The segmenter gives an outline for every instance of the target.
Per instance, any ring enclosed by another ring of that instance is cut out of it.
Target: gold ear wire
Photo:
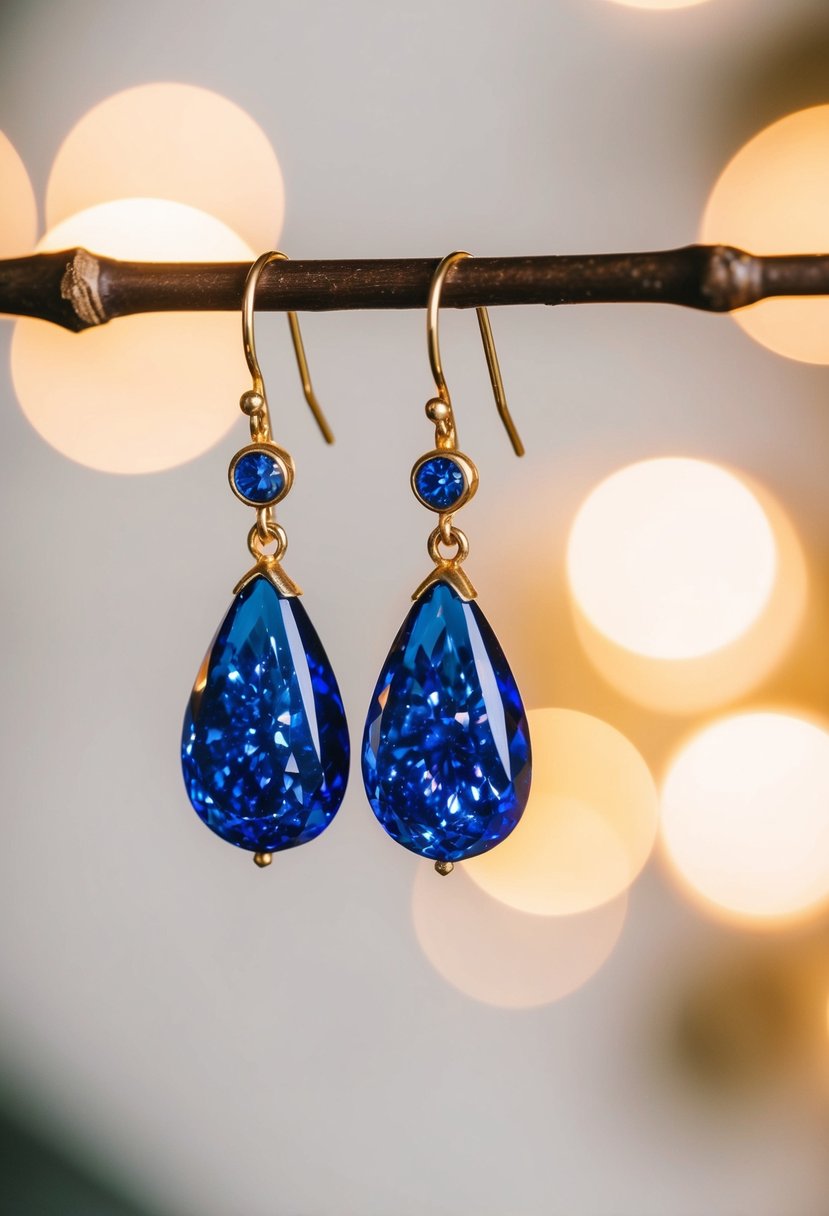
[[[444,257],[435,270],[430,287],[427,305],[427,342],[430,364],[439,399],[447,408],[444,418],[447,446],[456,447],[456,430],[451,401],[442,368],[439,344],[439,322],[440,296],[448,271],[460,261],[471,256],[466,251],[456,251]],[[477,307],[476,312],[493,392],[498,412],[516,456],[523,456],[525,451],[522,441],[509,411],[488,313],[486,307]]]
[[[253,391],[261,395],[263,402],[260,412],[264,419],[269,436],[272,429],[262,375],[256,352],[254,333],[255,295],[260,275],[265,266],[276,260],[289,260],[287,255],[280,251],[269,251],[258,257],[249,270],[244,286],[242,316],[243,343],[246,358],[253,382]],[[334,436],[320,406],[313,389],[297,314],[289,311],[287,315],[297,364],[306,401],[326,442],[330,444],[334,442]]]

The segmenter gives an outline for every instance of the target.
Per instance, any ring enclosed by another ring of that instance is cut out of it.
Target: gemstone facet
[[[244,501],[256,505],[265,505],[274,502],[281,496],[286,484],[284,469],[276,456],[265,448],[246,450],[237,457],[232,468],[232,484],[237,493]]]
[[[456,862],[483,853],[505,839],[516,826],[528,800],[531,775],[531,752],[526,716],[516,684],[499,644],[477,603],[464,601],[451,586],[441,581],[428,588],[412,607],[391,648],[372,698],[363,739],[362,765],[367,797],[380,823],[394,840],[417,854],[437,861]]]
[[[338,810],[345,792],[349,763],[349,742],[344,710],[337,684],[324,649],[298,597],[283,597],[266,577],[257,574],[236,596],[203,662],[185,714],[182,741],[182,770],[190,802],[203,822],[226,841],[258,853],[271,853],[310,841],[325,829]]]
[[[456,506],[463,497],[467,488],[464,472],[458,462],[446,455],[435,455],[423,461],[416,467],[413,480],[415,492],[424,504],[434,510],[446,511]]]

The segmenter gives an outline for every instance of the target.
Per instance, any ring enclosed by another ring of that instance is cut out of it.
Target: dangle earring
[[[234,455],[229,468],[230,488],[243,503],[256,509],[256,520],[247,538],[255,563],[233,590],[235,597],[200,668],[185,715],[182,739],[182,767],[187,794],[200,819],[224,840],[253,852],[256,865],[267,866],[276,852],[311,841],[328,826],[342,802],[349,772],[349,740],[342,700],[326,653],[298,597],[302,593],[281,567],[288,541],[284,529],[276,522],[275,505],[287,495],[295,478],[292,457],[272,441],[271,420],[254,341],[255,290],[263,267],[287,256],[274,250],[259,257],[248,273],[243,296],[243,343],[253,385],[240,399],[241,410],[249,417],[252,442]],[[306,400],[327,443],[334,439],[313,393],[297,317],[287,313]]]
[[[427,347],[438,396],[426,402],[426,415],[435,425],[435,448],[416,460],[410,479],[418,502],[438,514],[438,524],[428,539],[428,553],[435,567],[412,595],[414,603],[392,645],[372,697],[363,737],[362,768],[367,797],[378,820],[395,842],[434,862],[438,874],[450,874],[454,863],[484,853],[505,839],[517,825],[528,799],[531,775],[531,750],[526,716],[516,683],[496,637],[475,601],[476,592],[462,567],[469,550],[467,536],[453,524],[454,513],[474,495],[479,479],[473,460],[458,450],[453,410],[441,365],[438,338],[440,294],[447,272],[468,253],[459,251],[444,257],[433,276],[427,306]],[[477,314],[497,407],[517,456],[524,450],[508,411],[487,311],[480,307]]]

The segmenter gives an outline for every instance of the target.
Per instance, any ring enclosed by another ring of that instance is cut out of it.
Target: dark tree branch
[[[729,246],[690,246],[677,250],[647,253],[491,258],[471,258],[451,272],[441,300],[448,307],[629,302],[668,303],[723,313],[771,296],[829,295],[829,255],[754,256]],[[247,264],[230,263],[125,263],[77,249],[0,261],[0,313],[41,318],[77,332],[125,315],[147,312],[240,309]],[[425,307],[430,279],[439,259],[394,259],[390,260],[284,261],[264,271],[256,305],[263,310],[323,311],[349,309],[401,309]]]

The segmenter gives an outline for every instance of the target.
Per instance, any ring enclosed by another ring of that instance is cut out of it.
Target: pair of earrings
[[[518,823],[529,796],[531,756],[527,722],[520,694],[498,641],[475,601],[476,592],[462,567],[469,548],[465,534],[454,525],[454,513],[474,495],[479,479],[473,460],[458,450],[451,402],[441,366],[438,338],[440,295],[447,272],[468,254],[458,251],[443,259],[433,275],[427,309],[428,352],[437,394],[425,407],[435,427],[435,447],[415,462],[410,481],[418,502],[439,515],[427,545],[433,568],[411,597],[415,601],[392,645],[372,697],[363,735],[362,768],[367,797],[379,822],[397,843],[434,862],[438,873],[449,874],[454,863],[485,852],[506,838]],[[250,421],[251,443],[234,455],[228,472],[232,491],[257,513],[247,541],[255,563],[234,589],[234,599],[200,668],[185,715],[182,742],[183,775],[190,801],[203,822],[226,841],[253,852],[257,865],[268,866],[274,853],[315,839],[333,819],[346,793],[350,748],[343,702],[328,658],[299,598],[301,592],[281,566],[288,540],[274,510],[293,485],[294,465],[289,454],[273,442],[270,416],[254,341],[254,299],[263,267],[286,256],[274,250],[259,257],[247,275],[243,303],[243,344],[253,383],[239,403]],[[517,456],[524,451],[508,412],[487,311],[476,309],[496,404]],[[313,392],[296,314],[287,313],[306,399],[327,442],[334,441]]]

